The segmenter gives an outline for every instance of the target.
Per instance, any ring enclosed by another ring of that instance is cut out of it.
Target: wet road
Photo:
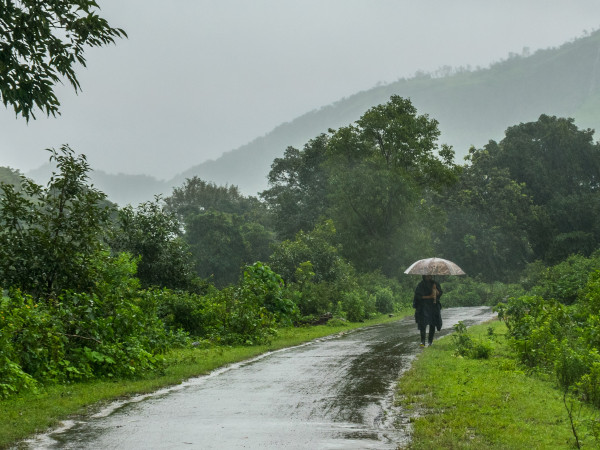
[[[330,338],[317,340],[301,346],[282,350],[193,379],[179,386],[121,403],[116,403],[84,421],[66,423],[63,428],[29,442],[29,448],[68,449],[243,449],[382,449],[395,448],[407,440],[403,431],[392,424],[399,411],[393,411],[393,396],[395,384],[417,353],[423,350],[418,347],[418,331],[410,316],[400,321],[367,328]],[[444,327],[435,337],[450,333],[454,324],[461,320],[468,325],[488,320],[494,315],[488,307],[450,308],[442,311]]]

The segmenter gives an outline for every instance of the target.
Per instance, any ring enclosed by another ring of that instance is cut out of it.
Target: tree
[[[181,236],[182,226],[175,214],[165,211],[160,202],[160,196],[153,201],[142,203],[136,208],[129,206],[119,210],[116,229],[111,240],[111,246],[114,252],[127,252],[134,256],[140,258],[137,270],[137,275],[141,282],[143,287],[157,286],[175,289],[195,290],[200,287],[197,282],[193,263],[188,245]]]
[[[260,215],[265,214],[254,210],[264,210],[264,208],[256,198],[243,196],[235,185],[227,186],[218,186],[213,183],[205,181],[196,176],[186,180],[182,186],[174,188],[172,195],[164,199],[169,211],[176,213],[181,220],[185,221],[187,216],[193,216],[199,213],[210,211],[217,211],[231,214],[246,215]]]
[[[334,219],[337,241],[342,244],[342,255],[360,270],[369,271],[380,269],[388,276],[396,276],[400,267],[431,248],[429,231],[439,227],[443,219],[432,215],[435,209],[431,196],[456,180],[457,170],[452,161],[454,153],[450,147],[444,145],[438,150],[437,141],[439,134],[437,122],[426,115],[420,115],[408,99],[393,95],[388,103],[369,109],[355,124],[321,135],[305,145],[303,150],[287,148],[284,158],[274,160],[269,177],[270,188],[261,194],[274,216],[275,227],[280,238],[290,239],[299,231],[309,231],[325,219]]]
[[[487,281],[508,280],[521,272],[533,256],[526,226],[531,220],[533,214],[531,198],[525,192],[525,185],[511,179],[506,168],[497,168],[487,150],[476,150],[472,148],[467,158],[469,164],[464,166],[458,183],[447,190],[441,201],[448,219],[444,231],[438,239],[437,255],[451,255],[452,259],[459,261],[462,268],[472,276],[482,275]]]
[[[437,122],[426,115],[419,115],[409,100],[393,95],[388,103],[371,108],[353,125],[341,128],[333,133],[327,147],[327,167],[329,183],[329,214],[336,224],[342,245],[343,255],[359,269],[369,271],[380,269],[388,276],[396,276],[400,267],[407,265],[414,258],[430,249],[428,230],[438,227],[443,218],[432,216],[433,203],[427,201],[433,194],[456,180],[456,169],[452,162],[454,153],[451,148],[444,146],[438,151],[437,140],[439,133]]]
[[[126,37],[125,30],[110,27],[106,20],[95,14],[99,7],[95,0],[16,1],[11,0],[0,0],[0,97],[5,106],[12,105],[17,116],[22,115],[27,121],[31,118],[35,119],[34,110],[38,108],[47,114],[55,116],[59,111],[60,104],[54,90],[55,84],[65,77],[77,92],[81,89],[75,70],[77,64],[86,65],[84,54],[85,47],[95,47],[114,43],[116,38]]]
[[[21,174],[19,170],[16,170],[9,167],[0,167],[0,183],[9,184],[13,185],[16,189],[20,189],[21,184],[23,175]]]
[[[587,255],[600,244],[600,154],[600,144],[593,142],[593,129],[579,130],[572,119],[541,115],[536,122],[524,123],[508,128],[504,138],[498,143],[492,141],[484,148],[490,159],[490,166],[507,170],[511,179],[524,186],[523,192],[531,197],[533,204],[533,214],[520,220],[526,223],[528,236],[535,258],[551,263],[559,262],[570,254],[579,253]]]
[[[235,283],[239,278],[245,262],[246,256],[244,242],[236,216],[216,211],[210,211],[187,218],[185,230],[185,238],[189,245],[196,264],[198,275],[203,278],[212,277],[215,284],[220,287]]]
[[[267,259],[270,253],[270,245],[274,239],[273,233],[270,229],[266,206],[256,198],[242,196],[236,186],[218,186],[213,183],[205,182],[196,176],[185,181],[182,187],[175,188],[172,195],[165,199],[166,209],[179,217],[184,226],[184,239],[189,244],[198,275],[204,278],[213,277],[215,284],[222,286],[236,282],[244,265]]]
[[[327,206],[327,196],[328,178],[323,164],[326,160],[326,152],[329,136],[323,134],[309,141],[301,151],[293,147],[287,147],[283,158],[276,158],[273,163],[268,177],[270,188],[264,191],[260,195],[267,203],[274,218],[274,227],[280,239],[291,239],[301,230],[308,231],[312,230],[326,212]]]
[[[89,293],[96,281],[95,262],[105,250],[104,237],[111,211],[104,201],[105,195],[87,183],[89,166],[84,155],[76,156],[68,146],[63,146],[59,151],[51,150],[51,160],[56,161],[58,172],[54,174],[45,188],[23,177],[20,189],[8,184],[1,184],[0,213],[0,282],[4,288],[16,287],[37,297],[50,298],[68,289]]]
[[[565,196],[598,190],[600,186],[600,146],[593,142],[594,129],[579,130],[571,118],[558,118],[554,116],[541,115],[536,122],[522,123],[507,129],[504,137],[498,146],[490,149],[498,167],[507,167],[512,178],[520,183],[525,183],[527,192],[532,196],[535,203],[539,205],[546,204],[557,196]]]

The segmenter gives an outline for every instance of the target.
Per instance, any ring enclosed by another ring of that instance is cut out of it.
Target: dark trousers
[[[428,343],[432,343],[435,333],[435,326],[431,325],[429,325],[429,334]],[[426,327],[422,327],[424,328],[420,328],[421,340],[421,341],[424,345],[425,342],[426,334]]]

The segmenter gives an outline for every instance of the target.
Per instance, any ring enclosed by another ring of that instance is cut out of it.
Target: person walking
[[[413,300],[413,308],[415,308],[415,321],[420,332],[421,346],[425,346],[425,340],[427,336],[427,325],[429,328],[428,345],[432,345],[436,328],[439,332],[442,326],[440,298],[443,292],[440,284],[434,280],[433,275],[423,275],[422,280],[416,287]]]

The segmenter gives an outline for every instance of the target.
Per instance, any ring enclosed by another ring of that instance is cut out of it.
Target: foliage
[[[357,273],[356,278],[358,285],[370,295],[375,298],[375,306],[378,312],[385,314],[392,313],[407,308],[411,308],[414,291],[414,287],[412,281],[409,277],[404,277],[402,285],[396,278],[389,278],[377,271],[368,273]]]
[[[56,162],[58,173],[54,173],[46,187],[42,187],[23,177],[20,189],[7,184],[0,185],[0,223],[2,227],[0,234],[0,283],[4,288],[15,287],[36,297],[50,298],[67,289],[83,292],[88,292],[93,289],[97,275],[94,271],[93,261],[98,258],[104,248],[103,239],[109,216],[109,208],[101,203],[106,198],[104,194],[87,184],[89,166],[84,155],[76,156],[68,146],[63,146],[59,151],[51,150],[50,160]]]
[[[271,267],[282,276],[288,287],[288,296],[293,297],[303,316],[323,314],[335,310],[338,302],[344,302],[345,294],[353,291],[356,287],[356,279],[353,267],[339,255],[340,247],[334,244],[336,231],[332,221],[326,221],[309,232],[298,232],[294,241],[286,240],[275,247],[269,261]],[[349,301],[354,301],[355,297],[351,295]],[[357,314],[362,318],[363,314]]]
[[[268,266],[260,262],[257,262],[252,265],[247,267],[243,274],[242,288],[249,294],[257,297],[268,311],[273,314],[278,323],[286,325],[291,325],[299,313],[297,305],[290,299],[284,296],[284,284],[283,279]]]
[[[200,213],[208,211],[216,211],[243,216],[247,214],[255,214],[260,215],[261,205],[255,197],[246,197],[241,194],[236,186],[218,186],[213,183],[202,180],[199,177],[195,176],[186,180],[182,186],[174,188],[172,194],[165,199],[167,210],[174,213],[183,221],[189,216],[194,216]]]
[[[302,151],[290,146],[286,149],[283,158],[276,158],[273,162],[268,177],[270,188],[260,194],[268,205],[274,218],[274,227],[280,239],[292,239],[298,232],[312,230],[326,214],[328,202],[327,197],[328,178],[324,166],[329,136],[324,133],[306,143]]]
[[[239,277],[246,258],[246,249],[237,216],[216,211],[211,211],[193,216],[188,216],[186,226],[185,237],[196,265],[198,275],[203,278],[211,278],[216,285],[220,287],[234,283]]]
[[[383,314],[390,313],[394,312],[394,295],[391,289],[386,287],[377,291],[375,298],[375,306],[378,312]]]
[[[514,279],[523,269],[526,262],[533,256],[526,226],[532,217],[531,198],[524,193],[525,186],[511,179],[507,169],[496,167],[487,150],[476,151],[472,148],[467,159],[471,164],[464,167],[460,176],[459,183],[445,191],[442,202],[448,218],[445,230],[440,237],[439,250],[441,254],[451,254],[453,259],[459,261],[462,268],[471,276],[480,276],[489,281]]]
[[[459,356],[472,358],[475,359],[487,359],[490,357],[492,350],[491,344],[487,341],[480,339],[475,341],[469,334],[466,327],[462,321],[460,321],[454,325],[454,332],[452,336],[456,349],[455,354]]]
[[[437,122],[426,115],[418,115],[416,109],[409,100],[393,95],[388,103],[371,108],[353,125],[341,128],[332,134],[327,150],[328,159],[326,166],[329,178],[329,199],[331,206],[329,213],[338,228],[344,256],[360,271],[379,270],[388,276],[398,276],[398,269],[429,250],[427,240],[430,231],[439,225],[433,217],[435,207],[426,201],[433,193],[454,182],[456,173],[452,161],[454,152],[444,145],[436,156],[438,132]]]
[[[334,282],[348,276],[349,266],[339,254],[340,248],[335,242],[336,229],[332,221],[329,220],[316,226],[314,230],[307,232],[302,231],[298,232],[294,240],[287,240],[280,243],[275,247],[269,260],[272,268],[288,282],[296,282],[301,281],[296,278],[300,264],[310,261],[311,265],[310,270],[314,272],[311,278],[313,282],[318,283],[322,281]]]
[[[593,270],[600,266],[600,251],[597,251],[588,257],[580,255],[571,255],[563,261],[553,266],[547,267],[543,265],[533,265],[528,272],[528,278],[526,281],[530,286],[532,292],[545,298],[553,298],[564,304],[571,305],[582,295],[589,277]]]
[[[399,267],[407,264],[421,254],[431,250],[431,230],[440,227],[439,209],[430,201],[435,193],[456,180],[457,169],[452,162],[454,152],[445,145],[438,151],[437,140],[439,133],[437,122],[426,115],[418,115],[416,109],[408,99],[393,95],[387,103],[369,109],[352,125],[328,132],[308,142],[302,151],[289,147],[283,158],[275,160],[269,175],[270,188],[261,194],[274,216],[274,226],[279,236],[289,239],[295,234],[308,231],[330,218],[336,226],[336,242],[342,243],[339,253],[358,270],[364,272],[379,270],[387,276],[397,276]]]
[[[60,0],[56,1],[24,2],[2,1],[0,9],[0,21],[3,25],[0,29],[0,97],[5,106],[11,105],[17,115],[22,115],[27,121],[31,117],[35,119],[33,111],[37,107],[49,115],[58,113],[59,102],[54,91],[55,84],[66,78],[76,91],[80,91],[80,85],[75,73],[76,64],[86,65],[84,51],[85,47],[96,47],[112,43],[118,38],[127,36],[122,29],[110,27],[106,20],[95,14],[99,7],[95,0]]]
[[[494,306],[500,303],[506,302],[508,298],[524,294],[523,288],[517,284],[507,284],[499,282],[490,283],[468,276],[460,277],[450,277],[444,281],[442,279],[444,294],[443,303],[445,307],[475,306],[482,305]]]
[[[34,388],[38,384],[47,384],[106,377],[131,377],[160,367],[160,353],[177,344],[185,342],[185,336],[166,332],[157,314],[158,304],[141,300],[138,294],[138,282],[133,276],[136,270],[135,262],[124,254],[115,259],[105,258],[98,269],[99,276],[95,293],[78,293],[68,290],[62,292],[51,302],[38,301],[32,297],[17,290],[12,290],[2,298],[0,305],[0,372],[4,374],[1,394],[6,396]]]
[[[343,307],[343,311],[345,314],[347,319],[352,322],[359,322],[367,317],[363,300],[365,294],[363,292],[362,294],[356,291],[345,292],[342,303]]]
[[[166,289],[152,289],[145,292],[145,297],[158,305],[158,316],[170,330],[182,330],[194,337],[214,343],[228,345],[236,344],[251,345],[267,342],[275,333],[275,327],[291,325],[298,313],[297,307],[291,299],[285,297],[282,279],[267,266],[259,262],[247,267],[237,286],[230,286],[219,290],[213,287],[204,294],[177,292]]]
[[[17,191],[21,186],[23,176],[19,170],[16,170],[9,167],[0,167],[0,183],[13,185]]]
[[[508,328],[512,346],[518,357],[524,364],[552,373],[565,392],[570,392],[600,408],[600,392],[598,388],[598,368],[600,364],[600,340],[598,332],[600,321],[600,279],[595,256],[587,261],[582,257],[574,257],[545,271],[542,282],[548,281],[551,286],[543,285],[531,287],[530,292],[543,293],[550,296],[531,295],[510,299],[506,305],[498,305],[499,317],[505,321]],[[587,266],[588,270],[578,275],[577,280],[586,280],[582,286],[577,287],[573,280],[574,267],[580,270]],[[551,297],[555,293],[563,296],[557,299]]]
[[[270,229],[265,206],[255,198],[241,195],[236,186],[217,186],[194,177],[185,181],[184,186],[174,189],[170,197],[165,198],[166,210],[177,217],[182,222],[184,231],[183,237],[189,246],[197,275],[206,279],[210,278],[218,287],[234,284],[241,274],[243,266],[261,260],[266,260],[270,254],[270,245],[274,239],[273,233]]]
[[[541,115],[537,121],[509,127],[500,143],[491,140],[482,150],[471,149],[468,160],[471,164],[464,168],[459,185],[446,194],[449,222],[442,248],[459,255],[469,273],[480,274],[489,280],[494,279],[514,280],[527,263],[538,260],[555,265],[572,254],[590,255],[600,244],[599,213],[600,144],[593,142],[593,130],[578,130],[573,120]]]
[[[114,232],[110,241],[111,247],[115,252],[128,252],[139,259],[137,276],[140,280],[143,287],[156,286],[178,289],[196,290],[201,288],[201,283],[196,279],[194,267],[191,257],[190,250],[181,237],[181,225],[174,213],[168,213],[160,203],[160,196],[153,201],[144,202],[136,208],[129,205],[119,210]]]

